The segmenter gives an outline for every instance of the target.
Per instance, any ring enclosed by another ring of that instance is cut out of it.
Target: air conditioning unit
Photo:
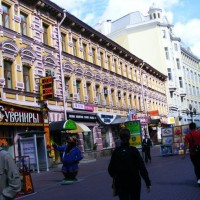
[[[45,75],[46,77],[50,76],[55,77],[55,73],[53,69],[48,69],[45,71]]]
[[[104,89],[104,94],[108,94],[108,90],[106,89]]]
[[[88,102],[88,98],[89,100],[88,96],[84,96],[84,101],[87,102]]]
[[[121,94],[119,92],[118,97],[122,98],[121,97]]]

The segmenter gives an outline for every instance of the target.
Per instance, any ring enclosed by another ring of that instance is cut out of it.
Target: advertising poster
[[[173,128],[174,138],[174,142],[183,142],[181,141],[182,139],[182,127],[180,126],[176,126],[174,127]]]
[[[142,142],[141,133],[141,125],[139,120],[134,120],[136,121],[130,121],[125,123],[125,127],[128,129],[129,129],[130,133],[131,133],[130,144],[132,146],[134,146],[138,148],[141,148],[141,140]]]
[[[131,146],[138,147],[136,148],[141,148],[141,141],[142,143],[141,139],[141,135],[131,135],[130,141],[129,141]]]
[[[172,136],[173,135],[173,131],[171,127],[169,128],[162,128],[161,131],[161,136],[163,137]]]
[[[138,120],[134,120],[136,121],[130,121],[125,123],[125,126],[128,130],[129,128],[130,133],[132,134],[136,134],[136,135],[141,133],[141,128],[140,121]]]
[[[167,146],[163,145],[163,147],[162,145],[160,151],[161,155],[168,155],[172,154],[172,146],[170,145],[171,146]]]
[[[173,143],[173,137],[171,136],[169,137],[163,137],[162,140],[162,144],[165,145],[172,145]]]

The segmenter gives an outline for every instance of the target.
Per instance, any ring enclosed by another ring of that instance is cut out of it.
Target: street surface
[[[17,199],[36,200],[58,200],[62,199],[71,200],[115,200],[119,197],[112,197],[111,180],[107,172],[107,168],[110,158],[111,157],[104,157],[102,158],[98,158],[95,162],[81,163],[80,166],[80,170],[78,176],[79,182],[71,185],[62,185],[60,184],[63,177],[60,171],[60,168],[51,169],[49,172],[31,173],[35,192],[34,194],[25,196]],[[184,160],[183,160],[180,155],[166,156],[160,156],[159,150],[159,146],[154,146],[152,149],[152,163],[148,163],[147,167],[152,183],[152,189],[150,193],[146,193],[146,188],[143,181],[141,196],[141,200],[200,200],[200,187],[197,186],[192,166],[188,154]]]

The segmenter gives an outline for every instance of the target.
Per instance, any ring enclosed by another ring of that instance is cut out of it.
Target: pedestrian
[[[189,124],[189,131],[186,135],[184,141],[184,151],[183,158],[185,158],[186,150],[189,147],[190,158],[192,163],[194,167],[194,171],[196,176],[198,186],[199,184],[200,186],[200,152],[196,152],[194,148],[195,146],[199,146],[200,149],[200,131],[196,129],[196,124],[193,122]]]
[[[144,138],[142,142],[142,152],[144,152],[145,156],[145,163],[148,163],[148,159],[151,163],[151,152],[152,142],[150,138],[148,138],[148,137],[145,133]]]
[[[112,154],[110,162],[108,168],[108,172],[109,174],[114,180],[117,192],[117,196],[118,195],[120,200],[140,200],[141,186],[141,177],[143,178],[146,184],[147,190],[149,192],[150,192],[151,186],[151,182],[149,178],[148,172],[146,168],[143,160],[139,152],[136,147],[130,146],[129,142],[130,138],[130,132],[129,130],[124,128],[125,129],[121,129],[119,134],[120,136],[121,142],[121,146],[115,148],[115,149]]]
[[[76,177],[78,173],[79,165],[78,167],[79,162],[83,157],[83,156],[80,150],[77,146],[77,140],[76,136],[75,136],[71,135],[73,136],[68,136],[66,140],[66,144],[62,146],[59,146],[55,144],[53,145],[54,149],[60,151],[58,152],[62,152],[62,156],[61,160],[63,164],[62,167],[62,172],[65,178],[64,177],[64,181],[75,181],[77,180]]]
[[[1,147],[0,148],[0,200],[9,200],[14,199],[17,194],[21,189],[21,181],[20,177],[19,170],[16,165],[11,155]]]

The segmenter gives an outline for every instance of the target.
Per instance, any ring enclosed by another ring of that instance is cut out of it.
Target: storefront
[[[25,106],[4,102],[0,102],[0,145],[7,149],[11,154],[15,157],[20,155],[19,134],[19,133],[23,132],[27,132],[31,130],[39,130],[43,131],[43,122],[42,113],[39,108]]]
[[[102,138],[102,145],[104,149],[107,148],[113,148],[115,147],[115,143],[116,141],[119,137],[119,131],[124,123],[129,120],[125,117],[123,117],[119,115],[112,113],[106,114],[108,113],[98,113],[97,115],[100,123],[101,134]]]

